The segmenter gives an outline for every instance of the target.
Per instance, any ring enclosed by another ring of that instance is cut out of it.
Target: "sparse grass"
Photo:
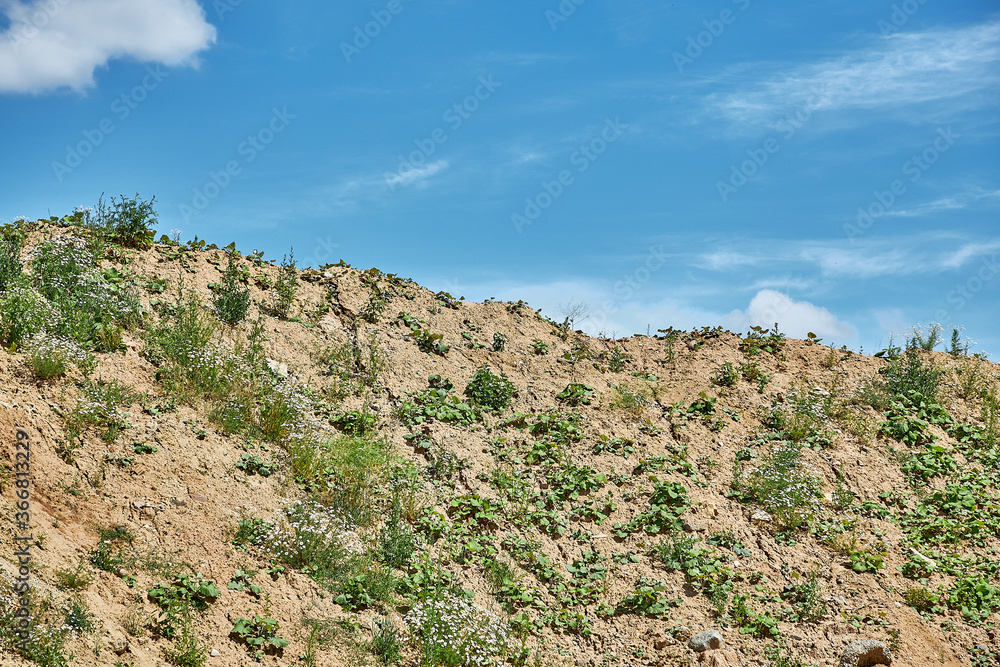
[[[87,588],[93,580],[93,576],[87,570],[85,559],[82,557],[75,568],[62,568],[55,571],[57,586],[60,590],[64,590],[79,591]]]
[[[738,462],[734,474],[733,489],[745,499],[758,502],[774,515],[781,524],[790,528],[799,527],[811,519],[818,508],[819,501],[822,497],[821,479],[813,468],[803,461],[801,447],[791,442],[778,442],[772,444],[769,452],[752,465]]]
[[[359,395],[367,388],[375,388],[386,363],[385,355],[377,344],[376,334],[372,332],[364,340],[359,336],[357,341],[335,342],[318,351],[314,357],[323,369],[323,374],[329,376],[332,382],[328,393],[332,399],[339,400],[349,395]]]
[[[613,409],[618,409],[636,415],[642,414],[646,409],[651,406],[651,402],[647,396],[643,394],[642,388],[636,389],[623,384],[618,384],[613,387],[608,405]]]

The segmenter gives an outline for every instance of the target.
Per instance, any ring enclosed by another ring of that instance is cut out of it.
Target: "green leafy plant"
[[[282,649],[290,643],[278,634],[279,626],[277,621],[269,617],[257,614],[251,619],[241,617],[235,618],[233,627],[229,635],[246,644],[248,652],[259,661],[264,655],[269,654],[281,655]]]
[[[516,389],[513,383],[507,377],[504,372],[498,376],[493,374],[489,366],[484,364],[478,370],[464,390],[464,394],[475,404],[491,412],[499,413],[506,409]]]
[[[533,354],[538,355],[547,355],[549,348],[548,344],[544,342],[539,339],[534,339],[531,345],[531,350]]]
[[[652,580],[645,577],[639,577],[634,584],[635,588],[620,602],[615,610],[616,614],[628,613],[657,618],[663,618],[668,614],[669,610],[679,605],[682,600],[669,598],[667,594],[669,588],[664,582]]]
[[[494,333],[492,345],[492,350],[495,352],[503,352],[508,341],[508,338],[505,334],[497,332],[498,333]]]
[[[585,405],[590,404],[594,393],[594,389],[586,384],[578,383],[569,383],[565,389],[556,395],[557,399],[573,406],[584,404]]]
[[[245,472],[248,476],[257,474],[263,477],[268,477],[274,473],[275,467],[274,463],[266,462],[257,456],[242,452],[240,460],[235,463],[234,467]]]
[[[710,382],[714,385],[726,387],[732,387],[736,385],[739,379],[739,375],[731,362],[726,362],[710,377]]]

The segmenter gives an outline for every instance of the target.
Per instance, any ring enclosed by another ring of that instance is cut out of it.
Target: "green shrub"
[[[234,253],[227,253],[228,261],[221,286],[218,287],[212,297],[213,307],[216,315],[221,321],[230,326],[234,326],[245,319],[250,305],[250,296],[249,289],[240,282],[240,275],[235,264]]]
[[[492,373],[490,367],[484,364],[478,370],[473,378],[466,387],[464,393],[475,404],[489,411],[496,413],[503,412],[508,406],[515,391],[515,386],[503,372],[498,376]]]
[[[134,198],[128,199],[122,195],[118,201],[111,199],[112,209],[109,213],[107,224],[112,236],[112,241],[126,248],[147,249],[151,246],[154,236],[153,226],[157,223],[157,215],[153,207],[155,197],[147,201],[140,199],[138,193]]]
[[[163,652],[167,662],[178,667],[201,667],[208,659],[208,647],[200,643],[190,618],[184,618],[180,623],[178,635],[173,648],[165,648]]]
[[[736,385],[739,379],[739,375],[731,362],[725,362],[710,378],[711,384],[726,387],[732,387]]]
[[[911,347],[907,349],[905,353],[891,361],[887,366],[879,370],[881,380],[876,383],[876,388],[882,390],[891,400],[900,396],[907,396],[912,392],[916,392],[922,398],[932,402],[936,400],[944,370],[936,368],[932,362],[925,363],[916,349]]]

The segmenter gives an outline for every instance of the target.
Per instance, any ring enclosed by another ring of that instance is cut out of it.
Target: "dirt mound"
[[[996,398],[999,367],[985,360],[914,350],[873,358],[758,329],[743,335],[710,328],[615,340],[595,339],[541,316],[524,303],[470,303],[390,274],[338,265],[300,272],[212,246],[161,241],[144,250],[104,244],[89,277],[135,307],[128,317],[100,322],[83,360],[43,381],[39,364],[54,356],[35,337],[0,353],[0,433],[8,453],[0,473],[0,564],[11,587],[18,576],[18,550],[30,545],[32,644],[17,651],[15,630],[0,630],[3,663],[101,665],[373,664],[398,659],[403,664],[684,665],[722,660],[747,665],[835,665],[850,641],[880,639],[893,649],[894,665],[989,665],[998,659],[1000,512]],[[66,221],[22,224],[24,261],[54,239],[91,233]],[[233,289],[250,294],[249,310],[234,327],[218,322],[219,294]],[[723,634],[725,658],[695,653],[687,639],[708,628]],[[19,521],[17,492],[30,478],[29,522]],[[27,433],[31,465],[18,465],[17,428]],[[22,283],[48,299],[36,262]],[[18,599],[6,593],[0,613],[13,628]]]

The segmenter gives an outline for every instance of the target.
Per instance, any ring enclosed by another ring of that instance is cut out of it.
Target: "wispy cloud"
[[[426,187],[430,178],[448,168],[449,164],[448,160],[438,160],[421,167],[417,167],[404,171],[385,176],[385,183],[391,190],[401,186],[404,187],[414,186],[418,188],[422,188]]]
[[[960,268],[968,260],[1000,249],[1000,239],[983,239],[975,242],[947,233],[926,233],[911,236],[872,239],[863,247],[852,246],[842,240],[812,241],[771,239],[739,242],[740,249],[722,248],[699,256],[691,263],[698,268],[720,272],[733,272],[745,267],[766,267],[769,271],[792,270],[807,277],[800,281],[783,279],[759,280],[752,287],[759,288],[777,287],[807,289],[812,286],[808,276],[813,274],[816,279],[868,279],[882,277],[897,277],[939,273]]]
[[[938,102],[956,102],[966,108],[980,108],[995,105],[995,88],[1000,80],[1000,21],[968,27],[897,33],[837,57],[819,62],[787,67],[771,66],[772,73],[763,79],[729,92],[709,95],[704,99],[708,111],[738,124],[759,126],[770,124],[789,111],[809,114],[824,111],[869,111],[873,109],[911,108]]]
[[[1000,190],[989,191],[977,190],[979,191],[966,192],[939,198],[935,200],[921,204],[909,209],[887,211],[878,217],[917,217],[945,211],[951,211],[964,209],[974,205],[983,203],[994,206],[1000,203]]]

